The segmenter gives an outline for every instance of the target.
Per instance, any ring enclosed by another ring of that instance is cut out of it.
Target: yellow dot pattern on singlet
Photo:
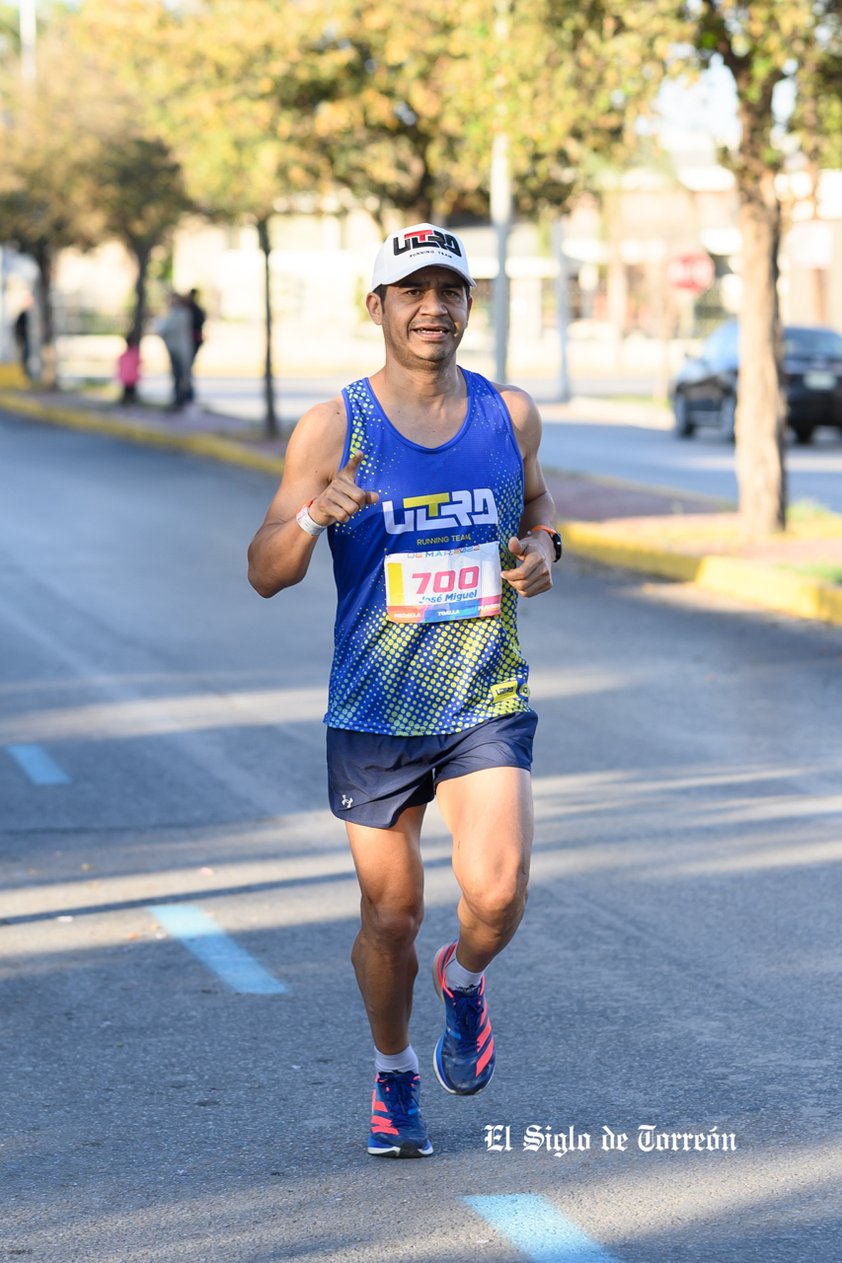
[[[528,669],[520,651],[516,629],[517,593],[503,581],[500,616],[408,625],[390,622],[385,615],[385,583],[380,564],[372,578],[369,599],[360,601],[334,658],[328,723],[335,727],[408,736],[463,731],[483,721],[528,710]],[[498,466],[492,483],[499,520],[499,541],[502,568],[512,568],[515,563],[504,542],[517,533],[523,502],[522,470],[503,446],[500,454],[487,453],[492,466]],[[372,423],[372,402],[367,394],[355,394],[350,419],[350,453],[368,449],[366,425]],[[336,542],[351,538],[360,524],[354,518],[348,525],[332,527]],[[365,457],[359,469],[362,483],[368,470]]]

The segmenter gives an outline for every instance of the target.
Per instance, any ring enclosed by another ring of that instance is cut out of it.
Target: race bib
[[[498,546],[494,541],[470,547],[452,550],[436,550],[413,553],[399,553],[387,555],[384,561],[386,584],[387,618],[397,623],[418,623],[495,616],[500,614],[502,580]]]

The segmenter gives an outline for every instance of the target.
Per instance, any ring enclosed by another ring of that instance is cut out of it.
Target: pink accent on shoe
[[[391,1135],[399,1135],[398,1130],[389,1119],[383,1119],[377,1116],[373,1115],[371,1121],[371,1129],[372,1133]]]
[[[494,1040],[492,1036],[489,1040],[487,1045],[478,1060],[476,1070],[477,1077],[481,1074],[494,1052]]]
[[[452,993],[446,984],[446,970],[449,963],[455,954],[457,940],[439,949],[434,962],[434,978],[440,999],[445,994],[452,997]]]

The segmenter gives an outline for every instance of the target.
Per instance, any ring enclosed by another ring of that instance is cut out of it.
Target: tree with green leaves
[[[495,333],[499,373],[505,376],[508,294],[504,257],[511,206],[524,214],[560,218],[575,192],[587,186],[596,164],[623,152],[628,142],[628,95],[654,94],[655,87],[634,70],[618,19],[610,11],[565,0],[466,0],[456,9],[444,0],[369,0],[315,0],[322,7],[325,47],[347,52],[347,62],[317,114],[317,128],[334,176],[384,226],[387,212],[398,210],[411,219],[445,222],[470,215],[498,220],[498,254],[503,265],[495,291]],[[493,188],[492,170],[502,177],[506,205],[503,211]]]
[[[8,65],[13,59],[19,58],[20,52],[20,29],[19,8],[17,4],[11,4],[4,1],[0,3],[0,60]]]
[[[166,6],[162,0],[88,0],[79,17],[135,94],[143,87],[146,111],[179,155],[191,197],[212,217],[255,223],[264,257],[267,326],[265,376],[267,428],[275,432],[269,285],[270,223],[278,209],[332,186],[344,188],[382,224],[389,210],[410,218],[444,220],[467,213],[488,214],[490,158],[495,134],[503,127],[509,137],[517,204],[524,211],[549,210],[556,215],[587,172],[592,153],[610,154],[622,143],[626,127],[624,105],[629,92],[639,89],[616,17],[601,10],[598,22],[570,0],[510,0],[512,38],[502,41],[487,0],[466,0],[457,12],[443,0],[370,0],[305,0],[291,7],[282,0],[199,0],[187,7]]]
[[[169,103],[170,134],[184,162],[189,189],[211,217],[254,223],[263,259],[265,344],[264,363],[265,426],[270,437],[278,432],[273,354],[273,314],[271,292],[272,225],[280,211],[294,207],[302,196],[312,200],[329,185],[330,173],[314,131],[315,113],[326,92],[334,58],[318,47],[322,29],[310,25],[308,6],[290,6],[282,0],[206,0],[194,7],[175,35],[181,54],[177,61],[187,74]]]
[[[130,122],[125,129],[110,129],[103,137],[96,162],[94,200],[101,214],[103,234],[121,242],[135,261],[135,301],[129,334],[139,341],[146,323],[148,273],[154,250],[165,244],[191,206],[186,194],[181,168],[168,146],[158,137],[132,131]]]
[[[420,219],[444,219],[465,213],[488,214],[490,161],[494,134],[502,128],[509,138],[516,202],[523,212],[560,206],[582,182],[594,156],[619,155],[627,139],[627,100],[648,88],[642,67],[636,74],[628,55],[630,40],[617,17],[599,6],[587,9],[569,0],[470,0],[455,8],[445,0],[370,0],[314,0],[312,21],[321,7],[322,48],[344,54],[344,61],[317,113],[316,126],[334,177],[382,222],[387,211],[397,210]],[[509,38],[502,37],[494,12],[505,9]]]
[[[4,83],[6,145],[0,179],[0,236],[13,240],[36,260],[39,274],[39,298],[45,378],[54,382],[52,275],[57,252],[68,246],[90,247],[109,237],[120,240],[136,262],[135,303],[131,331],[139,339],[145,320],[147,268],[154,248],[164,242],[189,207],[179,167],[163,141],[147,128],[139,101],[122,81],[116,67],[105,67],[95,43],[86,38],[86,29],[75,12],[56,15],[39,39],[37,78],[25,83],[14,68],[7,68]]]
[[[83,116],[86,133],[93,143],[87,193],[100,218],[102,236],[118,240],[135,262],[134,306],[129,334],[140,339],[146,322],[148,270],[155,250],[167,247],[179,223],[192,208],[179,162],[164,139],[148,106],[148,95],[141,77],[127,72],[131,64],[131,45],[126,42],[128,31],[122,31],[122,41],[111,47],[106,40],[111,28],[102,29],[98,21],[98,5],[91,2],[66,19],[56,33],[77,86],[78,107]]]
[[[310,25],[308,4],[290,6],[283,0],[199,0],[186,7],[167,6],[158,0],[89,0],[80,15],[107,60],[122,71],[133,91],[144,90],[144,116],[169,144],[183,170],[186,192],[197,209],[213,220],[254,224],[263,256],[265,336],[264,371],[265,425],[269,436],[278,434],[273,355],[273,318],[270,281],[271,227],[274,217],[301,196],[311,197],[327,184],[329,172],[314,132],[313,118],[335,64],[345,53],[318,55],[322,30]]]
[[[101,219],[89,201],[89,174],[96,144],[84,127],[74,86],[53,46],[46,45],[40,53],[41,74],[37,84],[22,81],[16,65],[5,65],[0,83],[0,197],[0,240],[12,242],[35,261],[38,276],[36,288],[40,323],[43,376],[48,385],[56,383],[53,316],[53,281],[57,253],[66,246],[91,247],[101,236]]]
[[[741,351],[736,424],[737,465],[741,514],[747,535],[757,536],[785,528],[787,504],[784,452],[785,403],[781,386],[781,342],[777,282],[782,213],[776,180],[784,166],[787,136],[801,142],[803,153],[831,153],[832,138],[827,129],[838,110],[838,98],[842,12],[836,0],[692,0],[671,17],[656,0],[632,7],[643,48],[657,38],[671,43],[670,69],[707,67],[718,58],[732,74],[736,88],[740,136],[736,148],[722,159],[734,171],[740,206],[742,302],[740,316]],[[788,120],[779,112],[783,85],[794,95],[795,111]]]
[[[744,7],[708,1],[699,25],[699,48],[704,61],[717,54],[733,75],[737,90],[740,141],[730,160],[739,191],[743,296],[740,318],[741,355],[736,425],[738,474],[741,505],[748,532],[753,535],[784,528],[786,521],[786,486],[783,454],[785,407],[780,381],[780,326],[777,283],[781,224],[780,207],[775,182],[783,157],[774,142],[774,93],[793,63],[793,40],[800,42],[800,24],[808,15],[809,4],[767,0]]]
[[[484,209],[486,173],[460,164],[465,119],[455,100],[460,78],[469,73],[470,53],[462,33],[469,14],[444,0],[409,0],[398,6],[391,0],[376,0],[364,4],[357,0],[319,0],[310,18],[314,30],[320,27],[321,55],[330,54],[335,72],[319,104],[315,121],[319,141],[329,161],[332,178],[369,210],[383,230],[388,212],[399,211],[408,219],[441,221],[458,209]]]

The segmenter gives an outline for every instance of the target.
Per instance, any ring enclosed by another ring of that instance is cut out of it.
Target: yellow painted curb
[[[613,533],[610,526],[581,522],[560,522],[559,529],[569,552],[604,564],[689,583],[731,598],[795,616],[842,625],[842,589],[828,583],[789,573],[773,565],[720,555],[694,556],[635,544]]]
[[[0,362],[0,389],[18,389],[23,390],[27,388],[28,384],[27,378],[20,364],[15,362]]]
[[[210,434],[180,434],[159,427],[106,416],[77,409],[44,404],[37,400],[0,391],[0,406],[11,412],[50,424],[123,439],[134,442],[211,458],[265,472],[280,474],[283,469],[283,457],[251,450],[246,445],[220,435]]]
[[[582,522],[564,521],[557,524],[567,551],[605,564],[686,582],[693,582],[698,568],[698,559],[682,554],[658,550],[631,543],[617,535],[611,535],[601,524]]]

